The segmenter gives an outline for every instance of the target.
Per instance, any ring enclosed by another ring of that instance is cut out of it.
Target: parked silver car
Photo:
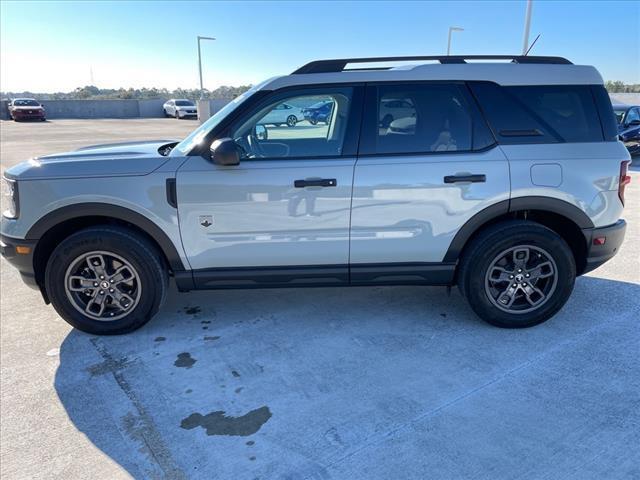
[[[575,65],[559,57],[465,57],[443,56],[314,61],[289,75],[265,81],[232,101],[182,141],[115,144],[36,158],[4,171],[5,209],[0,227],[3,254],[71,326],[96,334],[128,333],[146,323],[161,307],[171,277],[181,291],[199,289],[366,285],[457,285],[477,315],[495,326],[517,328],[540,324],[560,310],[570,296],[576,276],[592,270],[617,254],[627,226],[621,218],[630,155],[619,140],[613,111],[600,74],[593,67]],[[285,135],[269,135],[265,123],[280,105],[312,105],[322,97],[333,104],[327,124],[287,130]],[[350,64],[401,60],[440,61],[396,69],[345,69]],[[401,102],[391,123],[385,120],[391,101]]]
[[[163,109],[165,116],[171,116],[177,119],[181,119],[189,117],[197,117],[197,108],[195,104],[190,100],[186,99],[170,99],[163,105]]]
[[[294,127],[299,121],[304,120],[304,117],[301,108],[286,103],[282,103],[274,108],[266,115],[262,118],[261,123],[264,125],[273,125],[277,127],[284,125],[290,127]]]

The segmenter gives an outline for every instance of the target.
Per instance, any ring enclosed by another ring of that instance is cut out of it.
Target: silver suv
[[[576,277],[597,267],[615,255],[623,239],[626,224],[621,218],[630,155],[618,139],[613,109],[597,69],[556,57],[465,57],[449,56],[325,60],[309,63],[291,74],[261,83],[227,105],[184,140],[103,145],[32,159],[5,171],[7,206],[1,225],[2,253],[71,326],[97,335],[129,332],[145,324],[159,310],[172,277],[179,290],[356,285],[457,285],[479,317],[496,326],[515,328],[536,325],[553,316],[567,302]],[[263,121],[282,103],[308,113],[291,128]],[[381,63],[413,62],[403,67],[380,68]]]

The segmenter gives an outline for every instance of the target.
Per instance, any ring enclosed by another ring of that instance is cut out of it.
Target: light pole
[[[200,44],[201,40],[216,40],[214,37],[197,36],[198,44],[198,59],[199,69],[200,91],[200,99],[203,99],[203,82],[202,73],[201,52],[201,48]]]
[[[526,55],[528,50],[528,46],[530,27],[533,0],[527,0],[527,5],[525,17],[525,21],[523,37],[523,46],[522,55]]]
[[[451,26],[450,25],[448,33],[448,37],[447,56],[451,55],[450,54],[451,42],[451,36],[453,31],[462,31],[465,29],[461,27],[457,27]]]

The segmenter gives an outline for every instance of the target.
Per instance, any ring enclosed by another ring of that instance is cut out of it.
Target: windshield
[[[626,109],[614,109],[614,113],[616,118],[617,123],[619,124],[622,122]]]
[[[28,99],[22,99],[18,100],[14,100],[13,105],[16,106],[39,106],[39,104],[37,101]]]
[[[173,149],[173,153],[177,151],[181,154],[186,154],[203,141],[207,134],[212,130],[228,115],[253,94],[261,88],[262,83],[253,87],[241,95],[232,100],[183,140]]]
[[[176,100],[175,103],[176,106],[194,106],[194,103],[188,100]]]

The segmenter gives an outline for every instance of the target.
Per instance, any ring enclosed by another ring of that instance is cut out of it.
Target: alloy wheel
[[[513,314],[524,314],[538,309],[550,299],[556,288],[558,279],[558,272],[556,264],[552,256],[544,249],[530,245],[521,245],[504,250],[494,258],[489,267],[485,276],[485,291],[491,303],[501,310]]]
[[[129,314],[139,303],[141,296],[141,283],[139,274],[129,261],[114,253],[105,251],[93,251],[80,256],[73,261],[68,268],[65,275],[65,290],[67,297],[75,309],[90,318],[101,321],[112,321],[117,320]]]

